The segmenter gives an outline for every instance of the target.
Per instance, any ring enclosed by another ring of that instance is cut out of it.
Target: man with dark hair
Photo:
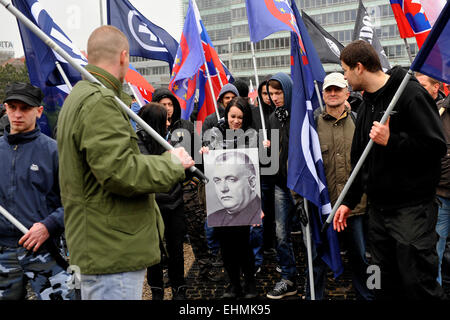
[[[354,167],[370,139],[375,143],[364,164],[335,215],[333,223],[336,230],[341,231],[347,227],[347,217],[360,201],[363,193],[367,193],[369,204],[369,241],[373,264],[378,266],[381,273],[381,287],[375,290],[376,297],[383,299],[397,299],[401,297],[411,299],[441,299],[446,296],[436,280],[438,273],[438,258],[436,252],[436,243],[437,239],[435,230],[437,217],[436,187],[440,177],[440,160],[447,150],[441,122],[433,99],[415,78],[411,78],[385,125],[379,122],[406,74],[402,67],[394,67],[386,74],[382,72],[379,58],[372,46],[360,40],[351,43],[341,53],[341,61],[345,77],[354,90],[364,90],[363,101],[359,110],[351,151],[351,162]]]
[[[58,251],[49,249],[57,244],[64,229],[64,210],[61,203],[58,179],[58,154],[56,141],[41,133],[37,121],[43,111],[41,104],[43,93],[40,89],[28,83],[13,83],[6,91],[6,97],[4,101],[9,122],[4,131],[4,135],[0,140],[0,180],[0,204],[29,230],[25,235],[0,214],[0,300],[23,300],[26,295],[26,285],[28,281],[39,299],[53,299],[57,300],[74,298],[74,290],[68,288],[67,284],[70,277],[59,257],[53,255]]]

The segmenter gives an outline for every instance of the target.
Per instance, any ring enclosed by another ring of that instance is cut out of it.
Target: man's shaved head
[[[87,46],[88,62],[91,64],[95,65],[107,63],[115,63],[122,51],[125,51],[129,52],[129,46],[127,38],[120,30],[113,26],[106,25],[97,28],[93,31],[88,40]]]

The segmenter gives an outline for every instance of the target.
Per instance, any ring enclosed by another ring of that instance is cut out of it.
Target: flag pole
[[[103,8],[103,0],[99,0],[100,17],[100,25],[103,26],[104,24]]]
[[[72,86],[66,75],[59,62],[57,61],[55,61],[55,64],[64,81],[68,87],[70,92],[72,90]]]
[[[320,106],[322,113],[324,110],[324,108],[321,95],[320,92],[317,81],[315,80],[314,79],[314,84],[316,92],[316,96],[317,95]]]
[[[305,198],[304,201],[304,206],[306,214],[307,218],[308,216],[308,221],[305,227],[306,244],[307,250],[309,276],[310,290],[310,294],[311,300],[315,300],[315,289],[313,264],[312,251],[311,242],[311,238],[309,218],[308,202]]]
[[[221,79],[219,70],[218,70],[216,66],[216,69],[215,67],[216,71],[218,78],[221,88],[223,87],[223,83]]]
[[[26,234],[29,230],[20,222],[13,216],[4,208],[1,205],[0,208],[0,213],[11,223],[17,228],[24,234]]]
[[[411,63],[413,62],[413,60],[412,55],[410,50],[410,46],[406,38],[402,39],[404,40],[406,49],[407,52]]]
[[[79,71],[84,78],[92,82],[97,83],[103,87],[106,87],[76,61],[64,50],[55,43],[52,39],[33,23],[21,12],[15,7],[5,0],[0,0],[0,3],[28,28],[48,46],[62,57],[78,71]],[[128,115],[131,118],[143,128],[154,139],[167,150],[172,150],[175,148],[171,145],[152,128],[143,120],[138,116],[122,101],[116,96],[114,96],[116,101]],[[203,173],[194,166],[193,166],[188,169],[193,173],[197,175],[206,182],[209,181]]]
[[[141,103],[140,99],[137,98],[137,94],[134,89],[132,85],[131,86],[130,82],[127,82],[127,84],[129,87],[131,91],[136,99],[136,100],[141,108],[143,107],[142,103]]]
[[[212,98],[214,105],[217,118],[218,122],[220,120],[220,116],[218,110],[217,102],[215,96],[215,92],[214,92],[210,74],[209,71],[204,53],[203,49],[202,47],[202,52],[204,61],[204,65],[207,75],[208,82],[210,89]]]
[[[368,143],[352,172],[342,191],[339,196],[329,216],[324,224],[323,224],[321,232],[325,232],[330,224],[332,223],[335,214],[338,208],[341,204],[350,187],[357,175],[369,153],[373,145],[373,140],[370,139]],[[413,70],[409,69],[396,92],[384,114],[379,123],[384,124],[391,113],[396,104],[404,90],[409,80],[413,74]]]
[[[257,71],[256,56],[255,57],[254,45],[252,41],[250,41],[251,48],[252,54],[253,64],[255,76],[256,86],[258,91],[259,85],[259,79]],[[261,121],[263,133],[264,141],[268,140],[267,138],[267,134],[265,124],[264,114],[262,108],[262,106],[259,100],[259,95],[257,96],[258,102],[258,108],[260,112]]]
[[[203,47],[203,42],[200,38],[200,40],[202,44],[202,50],[201,50],[204,63],[204,65],[210,89],[212,98],[214,105],[217,118],[218,122],[220,119],[220,115],[219,115],[217,103],[214,90],[213,91],[213,87],[209,70],[207,64],[205,55]],[[199,12],[195,0],[191,0],[194,7],[194,12]],[[198,34],[200,37],[200,30],[197,29]]]

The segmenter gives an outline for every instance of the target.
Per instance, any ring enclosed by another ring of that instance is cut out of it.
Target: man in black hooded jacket
[[[441,299],[446,296],[436,280],[438,272],[438,259],[436,251],[437,236],[435,230],[437,218],[436,189],[440,176],[440,159],[446,152],[446,145],[441,124],[434,101],[414,77],[410,80],[386,123],[382,125],[379,122],[406,74],[405,70],[400,67],[395,67],[386,74],[382,71],[378,56],[372,46],[366,42],[359,40],[351,43],[341,53],[341,61],[345,77],[355,91],[364,91],[363,100],[359,110],[351,153],[352,168],[356,165],[370,138],[375,143],[364,164],[334,217],[334,228],[341,232],[346,226],[346,218],[360,200],[362,193],[366,192],[369,202],[369,243],[373,264],[379,267],[381,281],[374,283],[376,298],[387,299]]]

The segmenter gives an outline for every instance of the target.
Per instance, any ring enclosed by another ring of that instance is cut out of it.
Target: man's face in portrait
[[[245,165],[236,163],[233,158],[231,162],[217,163],[213,180],[218,198],[224,208],[228,210],[228,212],[233,213],[238,212],[245,208],[256,195],[256,177],[250,172],[248,170]]]

